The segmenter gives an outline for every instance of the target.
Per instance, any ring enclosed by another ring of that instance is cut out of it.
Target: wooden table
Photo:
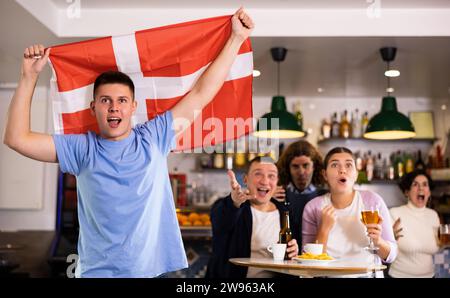
[[[338,260],[328,263],[325,265],[304,265],[294,260],[280,261],[274,261],[273,259],[263,258],[233,258],[228,261],[236,265],[261,268],[266,270],[303,277],[317,277],[330,276],[328,277],[359,274],[364,274],[369,272],[380,271],[386,269],[385,265],[374,266],[367,263],[357,262],[349,260]]]

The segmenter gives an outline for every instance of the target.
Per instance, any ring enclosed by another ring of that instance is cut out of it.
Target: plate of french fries
[[[325,253],[324,253],[317,255],[307,252],[305,252],[300,255],[296,257],[293,257],[293,260],[295,260],[305,265],[324,265],[329,263],[335,261],[335,259],[327,254]]]

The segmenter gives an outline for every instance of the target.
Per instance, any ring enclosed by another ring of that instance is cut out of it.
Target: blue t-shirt
[[[92,132],[75,135],[54,135],[53,137],[61,170],[77,176],[78,214],[80,229],[78,245],[79,258],[75,275],[79,277],[154,277],[166,272],[178,270],[188,266],[176,215],[167,166],[167,156],[175,143],[174,132],[172,128],[172,113],[169,111],[143,124],[136,125],[127,138],[119,141],[106,140]]]

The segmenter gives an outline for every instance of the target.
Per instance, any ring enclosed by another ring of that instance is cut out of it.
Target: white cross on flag
[[[104,71],[117,70],[125,73],[131,77],[135,86],[135,99],[138,103],[133,123],[141,123],[147,121],[173,107],[183,96],[189,92],[198,78],[219,53],[231,34],[231,16],[223,16],[138,31],[132,34],[114,37],[107,37],[51,47],[50,62],[53,69],[53,75],[50,83],[51,87],[55,133],[62,134],[85,133],[90,130],[99,133],[96,118],[90,114],[89,104],[93,97],[93,87],[96,77]],[[223,86],[213,100],[203,109],[189,129],[177,139],[177,151],[212,145],[234,139],[253,131],[252,112],[252,82],[253,58],[250,40],[248,38],[242,45]],[[240,119],[238,127],[230,128],[226,123],[230,120]]]

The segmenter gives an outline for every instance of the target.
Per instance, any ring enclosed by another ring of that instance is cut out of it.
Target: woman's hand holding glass
[[[368,237],[369,237],[369,246],[364,248],[373,252],[379,249],[378,245],[380,241],[382,241],[381,235],[382,229],[381,223],[382,219],[379,212],[379,206],[375,204],[371,205],[372,204],[364,204],[364,208],[361,212],[361,218],[362,222],[366,225]]]
[[[382,231],[382,226],[381,224],[383,220],[381,216],[379,216],[379,219],[378,224],[368,224],[366,225],[368,236],[372,241],[375,247],[378,247],[380,242],[382,241],[381,235]]]

